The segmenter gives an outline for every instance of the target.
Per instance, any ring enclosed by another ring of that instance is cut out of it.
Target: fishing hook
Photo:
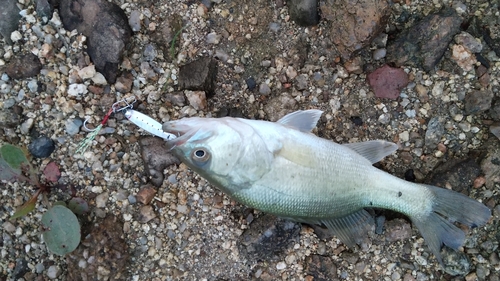
[[[128,109],[133,108],[133,105],[137,100],[135,96],[131,96],[131,101],[129,101],[125,98],[114,103],[113,104],[108,112],[104,117],[102,123],[101,121],[101,125],[104,125],[110,117],[111,113],[115,113]],[[93,132],[97,130],[101,128],[97,128],[91,129],[87,127],[87,124],[90,119],[90,117],[86,117],[86,118],[83,123],[83,128],[89,132]],[[119,106],[122,104],[126,104],[122,107]]]
[[[89,118],[91,117],[87,116],[83,123],[83,128],[89,132],[92,132],[98,129],[98,128],[91,129],[87,127],[87,122],[91,119]]]

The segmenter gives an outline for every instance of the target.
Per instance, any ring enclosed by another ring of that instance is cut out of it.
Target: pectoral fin
[[[350,248],[354,248],[365,236],[367,232],[371,227],[374,223],[373,217],[365,210],[363,209],[344,217],[324,220],[320,220],[327,228],[345,244]]]
[[[369,160],[372,164],[378,162],[398,149],[398,145],[394,143],[381,140],[374,140],[365,142],[342,144],[342,145],[347,147],[353,150],[364,157]]]
[[[311,109],[313,110],[304,110],[296,111],[286,115],[277,121],[277,122],[303,132],[311,132],[316,125],[319,119],[322,114],[322,110]]]

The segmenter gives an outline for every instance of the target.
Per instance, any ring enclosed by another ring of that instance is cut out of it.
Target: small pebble
[[[246,79],[247,88],[251,91],[253,91],[256,87],[257,84],[256,83],[255,79],[252,77],[248,77],[250,78]]]
[[[386,52],[387,52],[385,48],[380,48],[382,49],[376,49],[373,53],[373,59],[375,60],[379,60],[385,57],[386,56]]]
[[[271,89],[270,89],[268,84],[266,83],[261,83],[259,87],[259,93],[262,95],[269,95],[271,93]]]
[[[284,262],[278,262],[276,266],[277,271],[278,270],[282,270],[286,268],[286,263]]]
[[[61,271],[59,267],[54,265],[51,265],[47,270],[47,277],[50,279],[56,279],[60,275]]]
[[[83,121],[80,119],[76,118],[74,119],[70,119],[66,120],[65,125],[65,127],[66,133],[72,136],[76,134],[80,131],[80,127],[83,125]]]
[[[79,96],[86,94],[88,92],[87,87],[83,84],[70,84],[67,91],[68,95],[76,97]]]
[[[207,34],[206,39],[206,43],[211,44],[218,44],[220,40],[221,36],[214,32]]]
[[[109,198],[109,193],[107,192],[103,192],[105,193],[102,193],[97,196],[96,197],[95,201],[96,203],[96,207],[99,208],[105,208],[107,204],[107,202]]]

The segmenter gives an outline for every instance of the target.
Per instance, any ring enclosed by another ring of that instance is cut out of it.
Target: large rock
[[[38,75],[42,68],[41,60],[35,55],[29,52],[28,54],[17,57],[11,60],[7,65],[5,70],[8,76],[14,79],[22,79],[32,77]]]
[[[289,8],[290,18],[300,26],[313,26],[318,24],[320,18],[318,12],[318,5],[317,0],[288,0],[287,4]]]
[[[168,166],[172,164],[181,164],[177,157],[174,156],[167,147],[165,140],[157,137],[147,136],[139,139],[139,144],[141,149],[141,153],[144,163],[146,171],[150,177],[152,184],[158,187],[162,185],[164,178],[163,170]]]
[[[433,70],[436,64],[440,61],[453,37],[460,31],[460,25],[462,21],[456,12],[450,8],[446,8],[437,13],[431,14],[427,16],[412,27],[398,36],[395,41],[389,42],[387,49],[387,61],[394,62],[397,66],[408,65],[422,68],[427,71]]]
[[[128,19],[125,13],[118,5],[102,0],[88,0],[84,1],[72,0],[61,0],[59,9],[64,27],[68,30],[76,30],[84,35],[88,37],[87,46],[87,51],[98,71],[103,74],[109,83],[115,83],[118,72],[118,67],[122,60],[123,53],[132,36],[132,31],[128,23]]]
[[[19,22],[21,15],[19,14],[20,10],[17,5],[17,1],[9,0],[0,0],[0,35],[3,36],[8,44],[12,44],[12,40],[10,38],[12,32],[17,30]]]
[[[215,90],[215,86],[217,73],[217,61],[210,57],[203,57],[180,67],[178,81],[179,79],[179,86],[181,90],[185,90],[204,91],[210,96],[214,94]]]
[[[329,36],[333,41],[344,59],[350,58],[353,52],[357,51],[368,45],[371,41],[383,31],[386,25],[390,12],[388,4],[386,0],[325,0],[320,3],[321,14],[326,20],[330,22]]]

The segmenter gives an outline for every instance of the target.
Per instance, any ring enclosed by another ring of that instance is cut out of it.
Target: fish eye
[[[203,163],[207,162],[210,158],[210,154],[206,149],[202,148],[197,148],[193,150],[191,158],[195,161],[199,163]]]

